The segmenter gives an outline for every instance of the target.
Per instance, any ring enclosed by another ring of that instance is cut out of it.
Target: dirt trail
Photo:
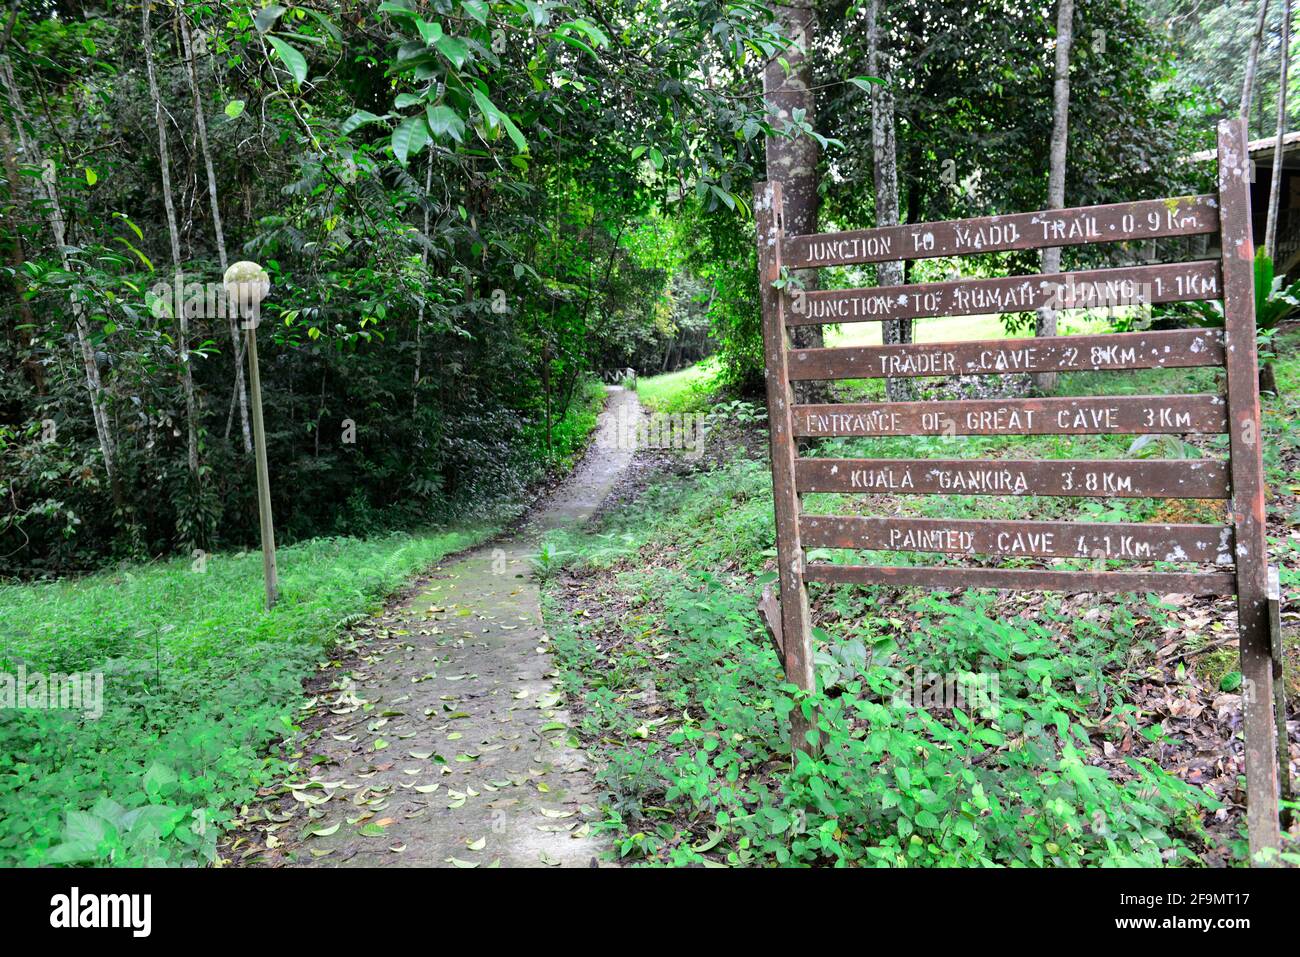
[[[311,750],[332,759],[316,777],[328,786],[299,792],[311,800],[331,795],[318,806],[317,834],[299,842],[282,837],[283,863],[307,866],[589,866],[602,850],[587,826],[595,800],[584,752],[568,746],[568,716],[551,677],[552,667],[542,627],[539,592],[528,561],[545,531],[588,519],[633,460],[633,450],[618,440],[620,422],[641,414],[635,391],[612,389],[591,451],[569,479],[548,496],[516,534],[480,548],[438,569],[417,594],[370,622],[351,694],[332,691],[320,698],[332,704],[324,730]],[[280,833],[298,833],[305,815],[297,815]]]

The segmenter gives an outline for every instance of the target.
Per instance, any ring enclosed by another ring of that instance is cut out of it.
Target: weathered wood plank
[[[800,520],[801,539],[805,548],[817,547],[962,554],[982,554],[1015,557],[1062,557],[1200,563],[1232,565],[1232,530],[1229,526],[1177,524],[1093,523],[1042,521],[1016,521],[805,515]]]
[[[1218,128],[1218,187],[1223,216],[1222,253],[1232,498],[1230,507],[1236,539],[1236,585],[1244,712],[1249,844],[1252,854],[1279,847],[1280,838],[1275,730],[1272,718],[1273,679],[1267,608],[1267,548],[1265,534],[1265,493],[1262,475],[1262,439],[1257,359],[1248,153],[1244,120],[1223,121]]]
[[[764,588],[760,599],[757,605],[761,620],[770,641],[779,658],[783,663],[785,656],[783,643],[780,604],[773,591],[772,584],[768,583]]]
[[[1182,396],[1120,396],[1080,398],[804,405],[794,406],[794,434],[803,437],[899,435],[948,435],[1146,434],[1222,433],[1227,429],[1226,402],[1216,395],[1186,395]]]
[[[953,221],[903,225],[837,233],[810,234],[785,238],[781,252],[783,263],[789,269],[977,254],[999,251],[1151,239],[1212,233],[1219,229],[1218,200],[1213,194],[1097,206],[1032,212]]]
[[[1214,460],[1155,460],[1137,461],[1079,460],[847,459],[800,458],[796,464],[796,481],[799,492],[831,492],[908,494],[1017,495],[1122,498],[1226,499],[1228,495],[1228,463]]]
[[[795,289],[785,292],[787,326],[1033,311],[1048,305],[1056,310],[1138,305],[1221,298],[1220,262],[1211,260],[1053,274],[982,279],[962,279],[912,285],[809,291]]]
[[[1136,571],[1128,572],[1057,571],[1053,570],[966,568],[937,566],[910,567],[841,565],[813,562],[807,565],[805,580],[817,582],[902,587],[922,587],[939,589],[975,588],[1104,593],[1153,592],[1157,594],[1231,595],[1235,588],[1235,578],[1231,572],[1198,572],[1188,573]]]
[[[803,576],[804,554],[800,541],[798,521],[800,507],[793,474],[796,456],[792,415],[794,398],[790,385],[787,364],[788,345],[781,298],[771,284],[782,274],[781,251],[784,225],[782,193],[779,182],[757,183],[754,190],[767,399],[780,592],[781,648],[786,679],[803,690],[815,689],[809,605]],[[792,751],[816,751],[818,746],[809,744],[808,735],[817,725],[796,708],[792,715]]]
[[[1003,374],[1017,372],[1112,370],[1221,366],[1225,360],[1222,331],[1205,329],[935,343],[915,343],[862,347],[799,349],[790,351],[788,364],[792,380]]]

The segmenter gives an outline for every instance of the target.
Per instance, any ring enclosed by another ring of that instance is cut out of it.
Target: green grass
[[[533,455],[552,472],[568,472],[585,453],[587,443],[597,424],[597,418],[604,406],[607,394],[604,385],[597,379],[588,379],[578,388],[565,415],[552,422],[551,447],[547,449],[545,422],[540,420],[529,429],[527,441],[534,450]]]
[[[719,370],[717,357],[710,357],[696,364],[674,372],[652,377],[639,377],[637,381],[637,392],[640,399],[651,411],[667,413],[697,411],[707,408],[709,396],[717,387],[716,382]]]
[[[975,315],[913,320],[914,341],[922,343],[933,342],[1009,338],[1000,315]],[[829,347],[882,345],[882,324],[878,322],[859,322],[830,327],[826,330],[825,343]],[[1087,312],[1061,314],[1059,318],[1059,334],[1066,335],[1108,331],[1111,327],[1106,316]]]
[[[187,560],[127,568],[62,583],[0,586],[0,672],[102,673],[102,715],[96,719],[61,710],[5,710],[0,713],[0,865],[91,863],[99,865],[195,864],[211,858],[218,834],[243,802],[282,773],[283,762],[267,752],[293,728],[303,680],[315,672],[348,618],[375,610],[404,580],[452,552],[485,540],[490,528],[370,538],[321,538],[279,550],[281,601],[271,613],[263,611],[260,552],[210,555],[202,569]]]

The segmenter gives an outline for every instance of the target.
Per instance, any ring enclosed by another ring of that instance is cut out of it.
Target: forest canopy
[[[823,4],[812,48],[816,118],[774,126],[763,96],[763,67],[783,60],[791,44],[776,9],[754,2],[611,0],[396,0],[303,4],[14,2],[6,7],[0,41],[0,150],[4,159],[0,465],[7,515],[0,529],[0,574],[51,575],[120,559],[253,544],[257,526],[244,361],[236,317],[220,307],[222,274],[235,261],[259,262],[271,281],[259,331],[269,462],[278,531],[285,540],[371,531],[505,509],[579,451],[593,381],[625,369],[666,372],[718,351],[724,385],[744,393],[762,382],[751,193],[764,172],[764,139],[814,137],[821,148],[821,217],[829,229],[874,225],[875,215],[864,4]],[[1044,206],[1051,120],[1053,5],[879,3],[895,106],[901,218],[909,222]],[[1166,22],[1193,17],[1172,5],[1096,0],[1076,11],[1075,97],[1089,105],[1073,119],[1067,195],[1072,205],[1174,194],[1206,173],[1178,159],[1211,143],[1213,119],[1225,111],[1235,52],[1224,48],[1220,72],[1188,81]],[[1197,16],[1187,43],[1219,43],[1213,15]],[[990,271],[1035,271],[1029,257],[990,257]]]

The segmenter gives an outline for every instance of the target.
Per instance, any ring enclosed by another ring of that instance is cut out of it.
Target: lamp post
[[[278,583],[265,434],[263,420],[256,332],[260,321],[260,304],[270,290],[269,276],[261,266],[251,261],[240,261],[231,265],[224,274],[224,285],[228,301],[234,304],[243,320],[249,366],[249,378],[254,446],[256,466],[260,531],[262,543],[266,610],[272,610],[278,598]]]

